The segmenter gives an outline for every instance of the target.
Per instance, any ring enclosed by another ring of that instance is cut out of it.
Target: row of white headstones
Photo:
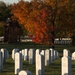
[[[36,67],[36,75],[44,75],[44,67],[49,65],[49,63],[50,65],[52,61],[58,58],[59,58],[59,52],[55,51],[57,50],[50,49],[42,50],[38,49],[34,50],[35,49],[31,49],[27,50],[29,49],[24,49],[20,51],[18,50],[20,49],[13,49],[12,52],[12,57],[15,63],[15,74],[22,75],[31,75],[33,74],[29,71],[24,71],[23,68],[23,60],[22,62],[23,58],[25,60],[29,60],[29,64],[34,64],[35,61],[36,65],[35,63]],[[62,64],[61,62],[62,71],[61,69],[62,73],[61,71],[62,74],[60,75],[72,75],[71,59],[70,51],[66,49],[64,49],[63,51]],[[0,52],[0,71],[4,70],[3,69],[3,62],[9,57],[9,53],[7,49],[1,49]],[[75,52],[73,52],[72,55],[72,60],[75,60]]]
[[[33,64],[36,63],[36,75],[44,75],[44,66],[47,66],[52,63],[51,63],[54,59],[59,58],[59,53],[56,50],[53,50],[53,49],[40,50],[40,49],[36,49],[35,51],[34,49],[30,49],[28,50],[28,49],[24,49],[20,51],[18,49],[15,49],[12,51],[12,58],[13,58],[13,60],[15,60],[15,74],[19,74],[19,73],[22,70],[22,66],[24,65],[22,64],[22,59],[24,59],[24,60],[29,60],[29,64]],[[27,72],[29,72],[28,70]],[[19,63],[19,64],[16,63]],[[30,75],[30,72],[29,75]],[[20,64],[20,65],[19,65]],[[23,72],[23,71],[22,71]]]

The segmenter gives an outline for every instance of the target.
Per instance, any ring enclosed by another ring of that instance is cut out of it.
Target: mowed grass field
[[[17,48],[19,48],[21,50],[25,48],[29,48],[27,49],[31,48],[40,49],[45,49],[50,48],[48,46],[36,45],[33,43],[21,43],[7,44],[1,44],[0,42],[0,48],[5,48],[9,51],[10,55],[10,56],[6,61],[4,64],[4,67],[2,68],[4,68],[2,72],[0,72],[0,75],[16,75],[14,74],[15,68],[14,70],[15,65],[14,67],[14,62],[12,58],[11,57],[12,49]],[[45,75],[61,75],[61,60],[63,53],[63,49],[67,49],[70,50],[71,53],[75,51],[75,47],[71,45],[55,45],[55,50],[57,50],[60,54],[60,58],[53,61],[50,65],[45,67]],[[31,65],[30,66],[29,61],[23,61],[23,70],[28,70],[32,72],[32,75],[36,75],[35,72],[36,71],[35,68],[35,64]],[[75,75],[75,61],[72,61],[72,75]]]

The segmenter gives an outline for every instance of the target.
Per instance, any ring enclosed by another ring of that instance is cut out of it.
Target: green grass
[[[4,48],[8,49],[9,53],[10,53],[10,57],[8,58],[4,64],[4,68],[2,72],[0,72],[0,75],[15,75],[14,72],[14,62],[12,58],[11,57],[11,53],[13,48],[19,48],[21,50],[24,48],[37,48],[44,49],[49,48],[47,46],[37,45],[36,45],[33,43],[15,43],[13,44],[0,44],[0,48]],[[71,53],[75,51],[75,47],[70,45],[55,45],[55,50],[57,50],[60,54],[60,58],[53,61],[50,65],[45,67],[45,75],[61,75],[61,59],[63,52],[62,54],[63,50],[63,49],[67,49],[70,50]],[[36,75],[35,72],[35,64],[31,65],[30,66],[29,61],[23,61],[23,70],[28,70],[32,72],[32,75]],[[72,75],[75,75],[75,61],[72,61]]]

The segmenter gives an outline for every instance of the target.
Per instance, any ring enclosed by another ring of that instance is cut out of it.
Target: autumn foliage
[[[25,2],[21,0],[18,4],[14,4],[12,7],[12,14],[14,14],[14,16],[18,21],[19,23],[23,25],[23,28],[24,26],[27,30],[30,36],[33,40],[34,42],[47,45],[51,44],[51,38],[54,38],[54,36],[52,36],[51,31],[54,31],[54,28],[51,22],[51,18],[53,15],[52,8],[48,5],[47,5],[43,2]]]
[[[74,30],[75,24],[75,20],[74,22],[75,18],[75,0],[46,0],[47,3],[51,6],[52,6],[54,13],[55,13],[53,17],[54,17],[54,21],[53,19],[54,23],[55,31],[56,37],[60,37],[58,38],[62,37],[60,38],[65,37],[72,37],[73,34],[75,37],[75,28]]]
[[[54,37],[56,33],[56,37],[72,37],[72,35],[75,36],[75,28],[74,30],[75,26],[75,0],[45,0],[44,2],[40,0],[41,1],[37,0],[35,2],[35,0],[30,2],[26,2],[22,0],[20,0],[19,3],[12,5],[12,13],[14,16],[23,27],[26,28],[30,36],[32,36],[33,41],[37,43],[49,45],[49,44],[53,44],[52,41],[54,42]]]

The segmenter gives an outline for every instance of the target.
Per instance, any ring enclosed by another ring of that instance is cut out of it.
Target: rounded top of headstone
[[[64,49],[64,51],[68,51],[68,49]]]
[[[19,75],[25,75],[26,73],[26,71],[22,70],[19,72]]]
[[[27,71],[21,70],[19,73],[19,75],[32,75],[32,73],[30,71],[26,70]]]
[[[35,50],[32,48],[28,49],[31,50]]]
[[[41,49],[37,49],[35,50],[39,50]]]
[[[40,53],[40,49],[36,49],[36,53]]]
[[[52,50],[52,48],[49,49]]]
[[[50,50],[53,50],[51,47]]]
[[[24,50],[28,50],[26,47]]]
[[[4,48],[1,48],[1,50],[4,50]]]
[[[20,52],[16,52],[15,55],[18,55],[19,53]]]
[[[18,51],[21,53],[22,53],[22,51]]]
[[[64,49],[63,52],[63,56],[67,56],[67,57],[71,56],[70,51],[68,49]]]
[[[67,51],[70,52],[68,49],[64,49],[63,51]]]
[[[43,55],[45,55],[45,50],[42,50],[40,54]]]
[[[64,59],[65,62],[67,58],[68,59],[69,58],[64,56],[61,58]]]

